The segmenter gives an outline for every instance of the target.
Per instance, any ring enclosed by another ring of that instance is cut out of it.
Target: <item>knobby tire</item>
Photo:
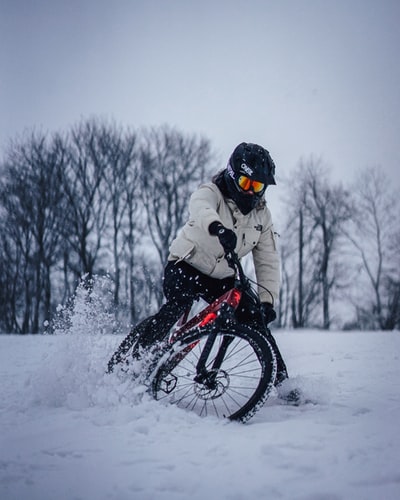
[[[207,370],[211,370],[218,351],[221,357],[221,343],[229,344],[226,348],[221,365],[212,371],[214,377],[213,388],[195,380],[198,359],[208,337],[215,332],[216,325],[193,328],[183,337],[171,344],[165,346],[163,351],[157,356],[156,368],[153,364],[152,372],[149,377],[150,391],[156,400],[164,401],[195,412],[201,416],[212,415],[218,417],[245,422],[253,416],[266,400],[274,384],[276,373],[276,360],[269,342],[259,333],[244,325],[233,324],[217,331],[216,339],[207,363]]]

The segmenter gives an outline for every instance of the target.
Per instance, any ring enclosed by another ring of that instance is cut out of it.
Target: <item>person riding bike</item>
[[[243,142],[234,149],[226,168],[221,171],[208,183],[202,185],[192,194],[189,204],[189,219],[170,245],[168,261],[164,271],[163,291],[167,301],[156,314],[144,320],[133,329],[109,362],[109,371],[113,371],[113,366],[121,361],[135,341],[134,356],[139,358],[142,351],[167,338],[170,329],[193,301],[201,298],[210,303],[234,286],[235,276],[225,257],[226,252],[235,251],[240,259],[251,251],[262,307],[262,318],[259,311],[255,311],[244,294],[235,314],[239,322],[253,327],[266,336],[272,347],[277,361],[276,386],[288,377],[287,369],[277,345],[267,325],[276,319],[274,305],[278,296],[280,280],[280,262],[271,215],[265,200],[265,191],[269,185],[275,185],[275,165],[268,151],[259,145]]]

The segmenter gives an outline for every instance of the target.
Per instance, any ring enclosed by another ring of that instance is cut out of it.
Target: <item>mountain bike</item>
[[[253,290],[250,280],[245,274],[239,259],[233,251],[225,255],[229,264],[235,271],[235,286],[189,320],[190,306],[186,311],[170,334],[169,339],[151,350],[150,362],[148,362],[144,377],[149,393],[157,400],[167,402],[195,412],[201,416],[212,416],[245,422],[250,419],[264,403],[273,387],[276,375],[276,360],[273,349],[261,330],[268,330],[266,325],[258,329],[239,323],[235,317],[235,311],[243,294],[247,295],[248,302],[252,304],[255,310],[260,311],[261,325],[262,319],[258,294]]]

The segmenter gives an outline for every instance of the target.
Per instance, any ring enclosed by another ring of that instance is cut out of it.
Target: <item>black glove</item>
[[[270,303],[265,302],[261,304],[262,314],[263,314],[264,320],[267,325],[275,320],[277,316],[272,304]]]
[[[235,233],[231,230],[225,227],[218,221],[215,221],[209,225],[209,234],[217,236],[221,244],[225,251],[225,252],[229,252],[234,250],[236,246],[237,242],[237,237]]]

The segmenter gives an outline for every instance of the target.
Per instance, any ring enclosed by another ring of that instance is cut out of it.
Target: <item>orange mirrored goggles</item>
[[[243,175],[238,178],[238,183],[239,187],[245,191],[247,191],[251,190],[255,193],[259,193],[264,190],[265,185],[264,183],[257,181],[251,179],[246,176]]]

